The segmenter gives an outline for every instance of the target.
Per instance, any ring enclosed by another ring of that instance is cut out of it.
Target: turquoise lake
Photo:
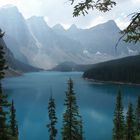
[[[48,104],[48,99],[50,95],[50,90],[52,87],[53,96],[56,101],[56,109],[58,120],[57,128],[58,130],[57,140],[61,140],[62,116],[64,109],[63,103],[64,105],[65,92],[67,89],[67,81],[70,76],[74,82],[74,88],[76,95],[77,99],[77,103],[79,107],[79,111],[81,114],[83,119],[84,133],[85,140],[111,140],[112,138],[113,119],[113,115],[115,104],[115,99],[119,88],[121,88],[123,93],[124,111],[126,114],[128,102],[131,101],[135,106],[138,95],[140,95],[140,86],[125,85],[109,84],[97,83],[89,81],[82,79],[82,72],[38,72],[36,73],[29,73],[22,75],[24,76],[9,78],[5,78],[3,81],[3,88],[5,93],[9,95],[9,100],[14,99],[15,103],[16,110],[18,123],[19,127],[19,140],[48,140],[48,130],[46,126],[48,122],[48,112],[47,108]]]

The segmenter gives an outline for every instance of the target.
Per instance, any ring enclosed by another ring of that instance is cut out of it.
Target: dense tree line
[[[112,137],[113,135],[113,140],[140,140],[140,95],[138,98],[137,102],[137,106],[134,112],[133,106],[130,102],[128,105],[128,109],[126,114],[125,116],[123,109],[124,111],[123,107],[121,91],[120,90],[116,99],[116,104],[114,113],[114,117],[113,121],[114,125],[113,132]]]
[[[134,83],[140,83],[140,64],[139,66],[140,60],[140,55],[136,55],[138,56],[130,56],[128,57],[115,60],[107,61],[109,62],[104,62],[97,64],[96,64],[91,68],[88,70],[84,72],[83,77],[85,78],[97,80],[102,81],[112,81],[117,82]]]
[[[14,104],[13,100],[12,103],[9,103],[7,98],[9,97],[3,93],[2,86],[2,80],[4,77],[4,70],[7,68],[6,63],[4,56],[3,46],[0,45],[0,140],[18,140],[18,129],[16,120],[16,116],[15,112],[16,112],[14,105]],[[4,34],[0,28],[0,37],[1,39],[4,35]]]

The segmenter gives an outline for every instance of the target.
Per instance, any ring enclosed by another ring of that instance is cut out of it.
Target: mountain
[[[125,43],[124,41],[121,41],[118,46],[116,50],[115,47],[115,46],[118,40],[121,36],[120,31],[121,31],[113,20],[111,20],[107,22],[88,29],[79,29],[76,25],[72,25],[65,33],[65,36],[79,42],[83,46],[82,49],[83,53],[90,59],[87,63],[96,63],[113,59],[124,57],[130,55],[134,55],[138,54],[140,44]],[[62,34],[64,35],[64,31]],[[59,34],[61,33],[60,31]]]
[[[112,55],[113,56],[125,54],[128,55],[128,49],[126,48],[133,48],[134,50],[134,44],[126,44],[125,42],[121,41],[117,49],[117,53],[116,54],[115,47],[115,46],[118,40],[121,36],[120,31],[121,31],[113,20],[111,20],[107,22],[88,29],[81,29],[81,30],[77,28],[73,25],[68,31],[67,29],[67,36],[78,41],[85,47],[88,52],[92,53],[96,54],[95,53],[99,52],[102,54]],[[138,48],[138,45],[137,46]]]
[[[73,61],[77,63],[81,63],[83,62],[85,63],[89,61],[89,58],[83,54],[82,46],[79,42],[69,38],[68,37],[63,35],[59,35],[50,28],[45,22],[43,17],[32,17],[26,21],[22,15],[15,6],[9,6],[11,7],[6,7],[0,8],[0,26],[2,30],[6,32],[4,39],[7,45],[7,47],[11,50],[15,57],[17,59],[24,63],[32,65],[39,68],[48,69],[56,65],[65,61]],[[46,61],[41,61],[44,60]]]
[[[89,64],[90,65],[83,65],[77,64],[73,62],[64,62],[60,64],[51,69],[51,71],[59,71],[64,72],[75,71],[79,71],[83,72],[91,68],[93,66]]]
[[[135,55],[137,56],[131,56],[119,59],[106,62],[104,62],[97,64],[93,65],[90,69],[84,72],[83,77],[85,78],[97,80],[102,81],[109,81],[118,82],[133,83],[140,84],[140,55]]]
[[[61,35],[59,34],[64,35],[65,35],[66,31],[61,24],[56,24],[56,25],[52,27],[53,30],[56,34]]]
[[[36,72],[40,70],[42,70],[37,68],[36,68],[27,64],[25,64],[21,62],[16,59],[15,58],[13,54],[7,47],[3,39],[1,37],[0,39],[0,45],[2,45],[4,47],[5,57],[8,68],[6,71],[6,74],[11,75],[9,76],[14,75],[20,75],[21,73],[28,72]]]
[[[27,22],[29,27],[35,38],[39,41],[41,45],[39,48],[40,53],[40,57],[44,60],[42,65],[46,64],[45,65],[46,68],[49,68],[54,66],[65,61],[72,61],[76,63],[80,63],[88,61],[87,60],[83,53],[82,49],[83,47],[79,42],[69,38],[68,37],[61,34],[61,35],[56,33],[53,29],[62,30],[64,31],[60,25],[55,26],[52,30],[46,23],[43,17],[34,17],[36,16],[29,18]]]
[[[74,24],[72,24],[67,31],[69,34],[73,34],[77,33],[82,29],[80,29]]]
[[[121,41],[116,52],[115,49],[115,45],[121,35],[119,34],[120,30],[117,26],[115,22],[111,20],[107,22],[96,26],[89,29],[79,29],[74,23],[67,31],[59,24],[51,28],[47,24],[44,19],[44,17],[38,17],[34,16],[26,20],[23,16],[15,6],[6,6],[1,8],[0,9],[0,27],[5,32],[4,41],[6,42],[7,46],[14,55],[16,59],[26,64],[45,69],[49,69],[55,66],[64,62],[73,62],[77,64],[91,64],[105,61],[126,56],[131,55],[137,54],[138,49],[140,44],[136,45],[132,44],[127,44]]]
[[[36,54],[37,48],[36,42],[28,28],[26,21],[22,15],[18,10],[17,7],[13,6],[7,7],[8,6],[0,8],[0,27],[5,33],[4,39],[6,43],[8,48],[11,50],[15,57],[16,58],[22,62],[29,64],[35,65],[31,58],[34,58],[35,54]]]

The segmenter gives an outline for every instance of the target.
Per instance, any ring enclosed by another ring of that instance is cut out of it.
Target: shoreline
[[[125,85],[136,86],[140,86],[140,84],[134,83],[121,82],[113,81],[103,81],[94,79],[84,78],[83,79],[85,80],[98,83],[106,84],[110,84],[121,85]]]
[[[111,81],[106,81],[93,79],[87,78],[85,78],[82,76],[83,79],[91,82],[103,84],[108,84],[123,85],[138,86],[140,86],[140,84],[127,82],[123,82]],[[12,71],[12,75],[10,70],[10,74],[6,72],[5,74],[5,78],[9,78],[22,76],[26,73],[30,73],[32,72],[25,72],[25,73],[16,71]],[[61,72],[64,73],[61,71],[50,71],[48,70],[43,72]],[[80,72],[78,71],[73,71],[76,72]],[[66,72],[69,73],[69,72],[70,71]],[[81,73],[83,73],[82,71]]]
[[[6,79],[7,78],[16,77],[24,75],[23,74],[23,73],[12,69],[8,69],[4,71]]]

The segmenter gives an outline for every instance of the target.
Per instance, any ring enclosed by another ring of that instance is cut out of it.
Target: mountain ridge
[[[95,63],[125,56],[130,55],[128,50],[132,50],[131,55],[135,50],[136,52],[139,45],[127,44],[123,43],[125,42],[120,42],[119,47],[118,45],[117,54],[115,51],[115,45],[117,41],[121,35],[119,33],[120,29],[119,29],[114,21],[109,21],[106,23],[98,25],[89,29],[80,29],[74,25],[71,26],[72,30],[63,30],[62,26],[55,28],[54,27],[50,28],[47,24],[43,17],[34,16],[26,20],[21,13],[17,9],[12,11],[13,7],[10,8],[10,13],[8,8],[9,7],[0,10],[0,26],[2,30],[6,32],[4,39],[8,47],[12,52],[16,58],[24,63],[29,64],[33,66],[45,69],[49,69],[60,63],[62,63],[65,61],[72,61],[79,64],[87,64]]]
[[[2,45],[4,49],[5,54],[6,64],[8,67],[8,68],[9,69],[5,70],[6,76],[21,75],[22,73],[29,72],[36,72],[41,70],[41,69],[36,68],[27,64],[25,64],[21,62],[20,61],[15,59],[14,55],[12,53],[7,47],[3,39],[1,37],[0,39],[0,45]]]

